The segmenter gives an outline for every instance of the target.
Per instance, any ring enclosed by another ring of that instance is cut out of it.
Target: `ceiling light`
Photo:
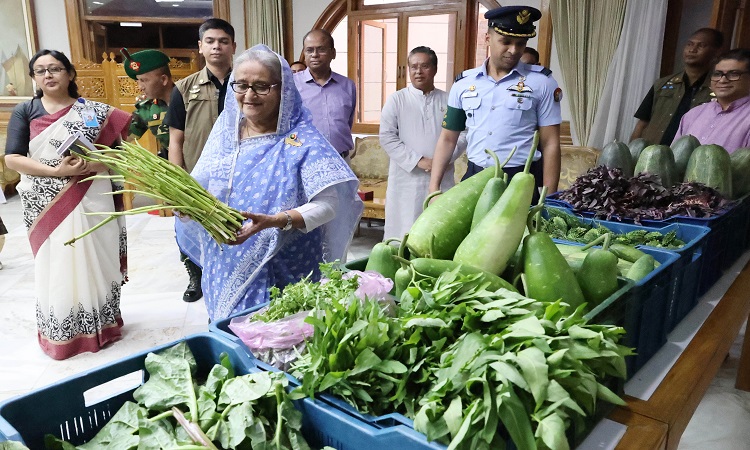
[[[120,22],[120,26],[125,27],[142,27],[142,23],[138,22]]]
[[[103,5],[103,3],[98,1],[93,1],[92,3],[96,5]]]

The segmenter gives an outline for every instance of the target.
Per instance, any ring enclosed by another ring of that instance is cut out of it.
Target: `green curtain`
[[[255,0],[248,2],[244,2],[246,6],[248,49],[257,44],[264,44],[279,54],[284,54],[283,27],[283,0]]]
[[[581,146],[586,146],[588,142],[601,94],[605,84],[608,70],[620,38],[627,0],[551,0],[550,5],[554,35],[565,88],[571,111],[573,126]]]

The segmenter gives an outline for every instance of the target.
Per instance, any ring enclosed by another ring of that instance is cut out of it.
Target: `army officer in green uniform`
[[[129,131],[130,135],[140,138],[148,129],[155,136],[159,147],[158,154],[167,160],[169,143],[169,128],[163,121],[174,85],[169,67],[169,56],[157,50],[145,50],[131,54],[125,48],[120,51],[125,58],[124,63],[125,70],[129,77],[136,80],[146,99],[136,102]]]

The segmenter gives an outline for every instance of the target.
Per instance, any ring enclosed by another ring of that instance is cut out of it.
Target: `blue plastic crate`
[[[676,216],[674,221],[681,223],[705,226],[711,229],[706,238],[706,245],[698,289],[698,296],[702,295],[709,290],[722,275],[724,271],[736,261],[745,249],[747,232],[741,224],[742,216],[737,204],[729,208],[722,214],[705,219]]]
[[[399,449],[429,449],[442,450],[447,446],[434,442],[427,442],[426,437],[413,429],[413,421],[399,413],[392,413],[376,416],[361,413],[344,400],[330,394],[316,394],[316,398],[319,403],[325,405],[329,413],[348,416],[366,430],[373,429],[379,430],[380,440],[373,440],[371,445],[358,448],[376,448],[376,445],[391,445]],[[258,368],[269,371],[278,371],[280,370],[257,359],[236,334],[228,327],[233,318],[247,315],[267,305],[261,304],[221,320],[212,322],[209,326],[209,331],[243,346],[244,351],[253,358]],[[586,420],[583,429],[569,429],[569,440],[576,445],[582,441],[598,421],[605,417],[612,410],[613,405],[599,401],[596,416]],[[619,305],[619,299],[632,285],[631,280],[619,279],[620,289],[601,304]],[[344,270],[363,270],[369,258],[365,257],[344,264]],[[612,379],[605,382],[613,392],[622,393],[624,384],[622,380]],[[338,449],[344,448],[339,440],[315,440],[315,443],[329,445]],[[597,311],[597,318],[605,316],[608,310],[607,306],[601,306]],[[301,384],[299,380],[287,374],[291,384],[297,387]],[[506,450],[513,450],[517,448],[509,438],[506,442]]]
[[[668,312],[674,293],[672,288],[675,264],[681,257],[675,252],[643,246],[640,250],[652,256],[660,265],[644,278],[632,284],[630,288],[624,291],[619,299],[608,299],[586,315],[595,323],[613,324],[626,328],[626,336],[620,344],[635,348],[637,354],[626,358],[629,378],[643,366],[661,347],[666,341],[667,334]],[[584,244],[555,239],[555,242],[570,245],[584,246]]]
[[[670,301],[666,311],[666,333],[670,332],[692,309],[697,303],[699,297],[698,292],[699,282],[703,268],[704,256],[708,242],[707,237],[711,229],[704,226],[677,222],[673,223],[663,223],[658,226],[649,226],[595,219],[584,217],[568,209],[557,206],[547,206],[547,208],[562,209],[575,216],[586,225],[599,225],[619,234],[623,234],[641,229],[658,232],[664,234],[674,231],[677,238],[686,243],[683,247],[667,250],[677,253],[680,257],[676,262],[671,272],[673,276],[671,290],[669,297]],[[658,250],[666,250],[662,248],[644,246],[638,246],[638,248],[654,248]],[[750,210],[750,202],[748,202],[748,210]]]
[[[380,437],[380,441],[374,439],[368,446],[359,448],[375,448],[379,445],[393,445],[397,448],[412,449],[446,449],[444,445],[434,442],[427,442],[426,437],[413,429],[413,422],[401,414],[394,413],[376,417],[359,413],[352,406],[332,395],[319,393],[317,403],[323,405],[324,412],[316,418],[310,419],[313,423],[315,429],[320,425],[332,426],[326,422],[325,416],[333,414],[344,415],[364,430],[379,430],[375,434]],[[233,318],[245,316],[266,306],[266,303],[235,314],[227,318],[212,322],[209,327],[209,331],[242,346],[242,351],[253,359],[257,367],[263,370],[277,372],[279,369],[257,359],[241,340],[228,326]],[[324,445],[328,445],[338,449],[342,448],[343,441],[321,437],[314,442]],[[297,386],[301,384],[297,379],[287,374],[288,379],[293,386]],[[334,428],[334,432],[328,432],[330,436],[340,435]],[[364,257],[364,265],[368,258]]]
[[[697,291],[698,297],[707,292],[721,276],[724,270],[731,266],[743,252],[747,245],[749,233],[746,228],[750,223],[750,206],[747,199],[743,201],[735,201],[718,214],[709,218],[699,218],[683,216],[673,216],[668,219],[659,221],[649,220],[642,220],[641,225],[648,227],[662,227],[672,223],[681,223],[706,227],[711,230],[706,237],[706,242],[704,252],[704,260],[701,266],[701,273]],[[559,199],[559,192],[550,195],[545,200],[548,204],[567,209],[588,218],[592,218],[596,215],[590,212],[582,211],[574,211],[572,205]],[[611,221],[616,221],[626,223],[634,223],[632,219],[613,217]]]
[[[53,434],[77,445],[83,444],[96,434],[127,400],[131,400],[134,387],[91,405],[85,404],[84,393],[120,377],[137,372],[141,374],[141,382],[145,381],[144,362],[147,354],[172,346],[181,341],[175,341],[120,360],[103,367],[84,372],[28,394],[0,403],[0,435],[9,440],[23,441],[30,449],[44,449],[44,434]],[[383,448],[396,448],[408,450],[441,449],[446,447],[435,443],[428,443],[424,435],[415,431],[409,426],[391,421],[377,426],[345,413],[320,400],[304,399],[294,401],[295,407],[303,413],[302,430],[304,436],[312,448],[321,448],[328,444],[340,450],[353,450]],[[197,361],[199,375],[206,375],[213,365],[219,363],[221,352],[227,352],[237,374],[241,375],[261,370],[256,360],[251,359],[237,343],[228,341],[215,333],[202,333],[182,339],[187,342]]]
[[[119,409],[127,400],[131,400],[134,388],[115,394],[111,397],[93,404],[86,404],[84,393],[126,375],[139,372],[142,383],[147,375],[144,368],[146,354],[175,345],[177,342],[166,344],[114,362],[106,366],[86,371],[30,393],[0,403],[0,431],[10,440],[24,441],[30,449],[44,449],[44,434],[51,434],[79,445],[91,439]],[[227,352],[238,375],[258,370],[252,360],[240,350],[239,346],[208,332],[184,338],[196,358],[199,369],[205,374],[219,361],[221,352]]]

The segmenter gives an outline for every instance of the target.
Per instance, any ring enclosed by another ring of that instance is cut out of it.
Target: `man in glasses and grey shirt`
[[[331,62],[336,56],[333,38],[329,32],[321,29],[316,29],[307,33],[303,39],[305,58],[307,69],[294,74],[295,84],[301,95],[304,105],[311,111],[314,125],[329,141],[344,159],[348,160],[350,152],[353,148],[353,143],[351,129],[353,124],[356,102],[356,87],[352,80],[331,70]]]

